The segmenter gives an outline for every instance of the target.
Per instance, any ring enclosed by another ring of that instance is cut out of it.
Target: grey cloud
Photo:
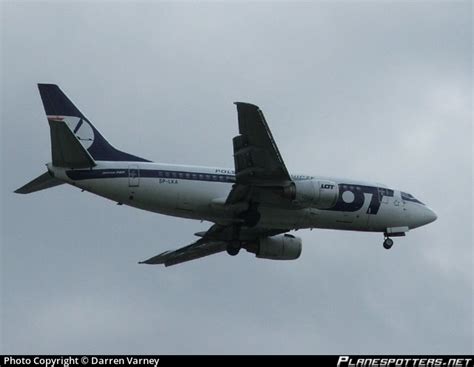
[[[2,156],[1,267],[1,353],[457,353],[473,353],[472,144],[472,3],[460,2],[373,3],[157,3],[2,3],[1,152]],[[349,177],[381,182],[414,193],[436,210],[439,220],[402,238],[389,253],[381,248],[381,235],[320,230],[297,232],[304,240],[303,256],[295,262],[261,261],[246,253],[234,258],[222,254],[174,268],[143,267],[135,263],[160,251],[189,243],[194,232],[205,229],[209,224],[171,218],[131,209],[65,186],[27,196],[15,196],[12,191],[42,171],[50,156],[49,134],[35,83],[50,82],[58,83],[115,146],[157,161],[233,167],[231,139],[238,131],[233,101],[242,100],[261,105],[289,169],[296,172]]]

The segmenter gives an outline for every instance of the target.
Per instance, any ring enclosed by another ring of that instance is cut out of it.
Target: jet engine
[[[259,242],[256,251],[256,257],[260,258],[276,260],[292,260],[297,259],[301,255],[302,247],[302,242],[301,238],[288,234],[278,235],[270,237],[262,238]]]
[[[285,197],[291,200],[297,205],[305,208],[310,207],[320,209],[328,209],[332,207],[336,204],[338,198],[339,192],[338,186],[335,182],[322,180],[300,180],[298,181],[294,181],[291,185],[286,187],[283,194]]]

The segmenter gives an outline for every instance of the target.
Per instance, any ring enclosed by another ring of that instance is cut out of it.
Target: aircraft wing
[[[209,241],[202,239],[200,239],[192,244],[173,251],[167,251],[139,263],[142,264],[162,264],[166,266],[174,265],[203,257],[221,252],[226,249],[226,243],[224,242]]]
[[[231,191],[226,199],[226,204],[234,204],[238,202],[249,202],[249,210],[255,209],[251,204],[256,201],[258,190],[266,190],[274,188],[279,188],[289,185],[292,181],[262,112],[259,107],[249,103],[236,102],[239,126],[239,135],[233,139],[234,156],[236,179]],[[167,251],[139,263],[142,264],[161,264],[169,266],[196,259],[221,252],[226,250],[228,244],[235,240],[244,242],[249,246],[259,238],[286,232],[288,230],[273,230],[252,226],[244,226],[235,223],[227,225],[214,224],[207,232],[199,233],[200,239],[189,245],[176,250]]]
[[[217,224],[215,224],[206,232],[198,234],[201,238],[195,242],[187,246],[177,249],[178,250],[167,251],[139,263],[142,264],[162,264],[166,266],[169,266],[196,259],[221,252],[226,250],[227,243],[223,240],[225,235],[224,232],[230,227]]]
[[[233,188],[226,201],[226,204],[232,204],[241,201],[247,201],[251,200],[251,188],[266,187],[281,187],[289,185],[292,181],[278,148],[262,112],[258,106],[249,103],[235,102],[237,107],[239,128],[239,135],[233,139],[234,158],[236,178],[236,183]]]
[[[265,185],[269,183],[289,183],[291,180],[283,160],[262,112],[259,107],[249,103],[236,102],[238,114],[239,132],[240,134],[233,139],[235,168],[236,172],[236,182],[243,184],[261,184]]]
[[[148,264],[152,265],[161,264],[167,266],[175,265],[181,263],[218,253],[226,250],[228,244],[234,237],[236,228],[232,225],[223,226],[225,225],[214,224],[207,232],[202,232],[195,234],[202,238],[189,245],[176,250],[166,251],[146,260],[139,262],[139,264]],[[272,230],[260,228],[251,228],[239,231],[239,238],[247,241],[251,241],[263,236],[269,236],[285,232],[287,230]]]

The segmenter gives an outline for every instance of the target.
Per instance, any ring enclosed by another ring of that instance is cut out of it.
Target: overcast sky
[[[1,7],[1,216],[1,353],[180,353],[473,353],[472,114],[472,2],[412,2],[216,3],[148,3],[116,2],[88,3],[2,2]],[[194,241],[193,232],[209,228],[209,224],[167,217],[126,207],[66,185],[22,197],[11,192],[45,171],[44,164],[50,160],[49,130],[36,86],[38,82],[57,83],[115,147],[160,162],[233,167],[231,138],[238,133],[234,100],[258,104],[264,111],[289,171],[376,181],[412,193],[435,210],[439,220],[399,238],[389,252],[382,248],[383,235],[325,230],[299,231],[304,243],[300,260],[284,262],[261,260],[244,251],[236,258],[221,254],[170,268],[137,265],[137,261]]]

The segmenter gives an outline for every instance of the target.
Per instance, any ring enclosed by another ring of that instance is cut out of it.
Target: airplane
[[[225,251],[234,257],[242,248],[259,258],[277,260],[293,260],[300,257],[302,250],[302,239],[287,232],[294,230],[319,228],[383,233],[383,248],[391,249],[394,237],[404,236],[409,231],[437,220],[435,212],[412,195],[380,184],[312,175],[289,173],[262,112],[258,106],[249,103],[235,102],[237,108],[239,135],[233,138],[234,169],[157,163],[114,148],[55,84],[37,84],[50,128],[52,161],[46,164],[47,171],[14,192],[26,194],[57,186],[65,183],[125,205],[161,214],[204,221],[213,223],[207,231],[195,233],[198,239],[189,245],[175,250],[166,251],[138,263],[170,266]]]

